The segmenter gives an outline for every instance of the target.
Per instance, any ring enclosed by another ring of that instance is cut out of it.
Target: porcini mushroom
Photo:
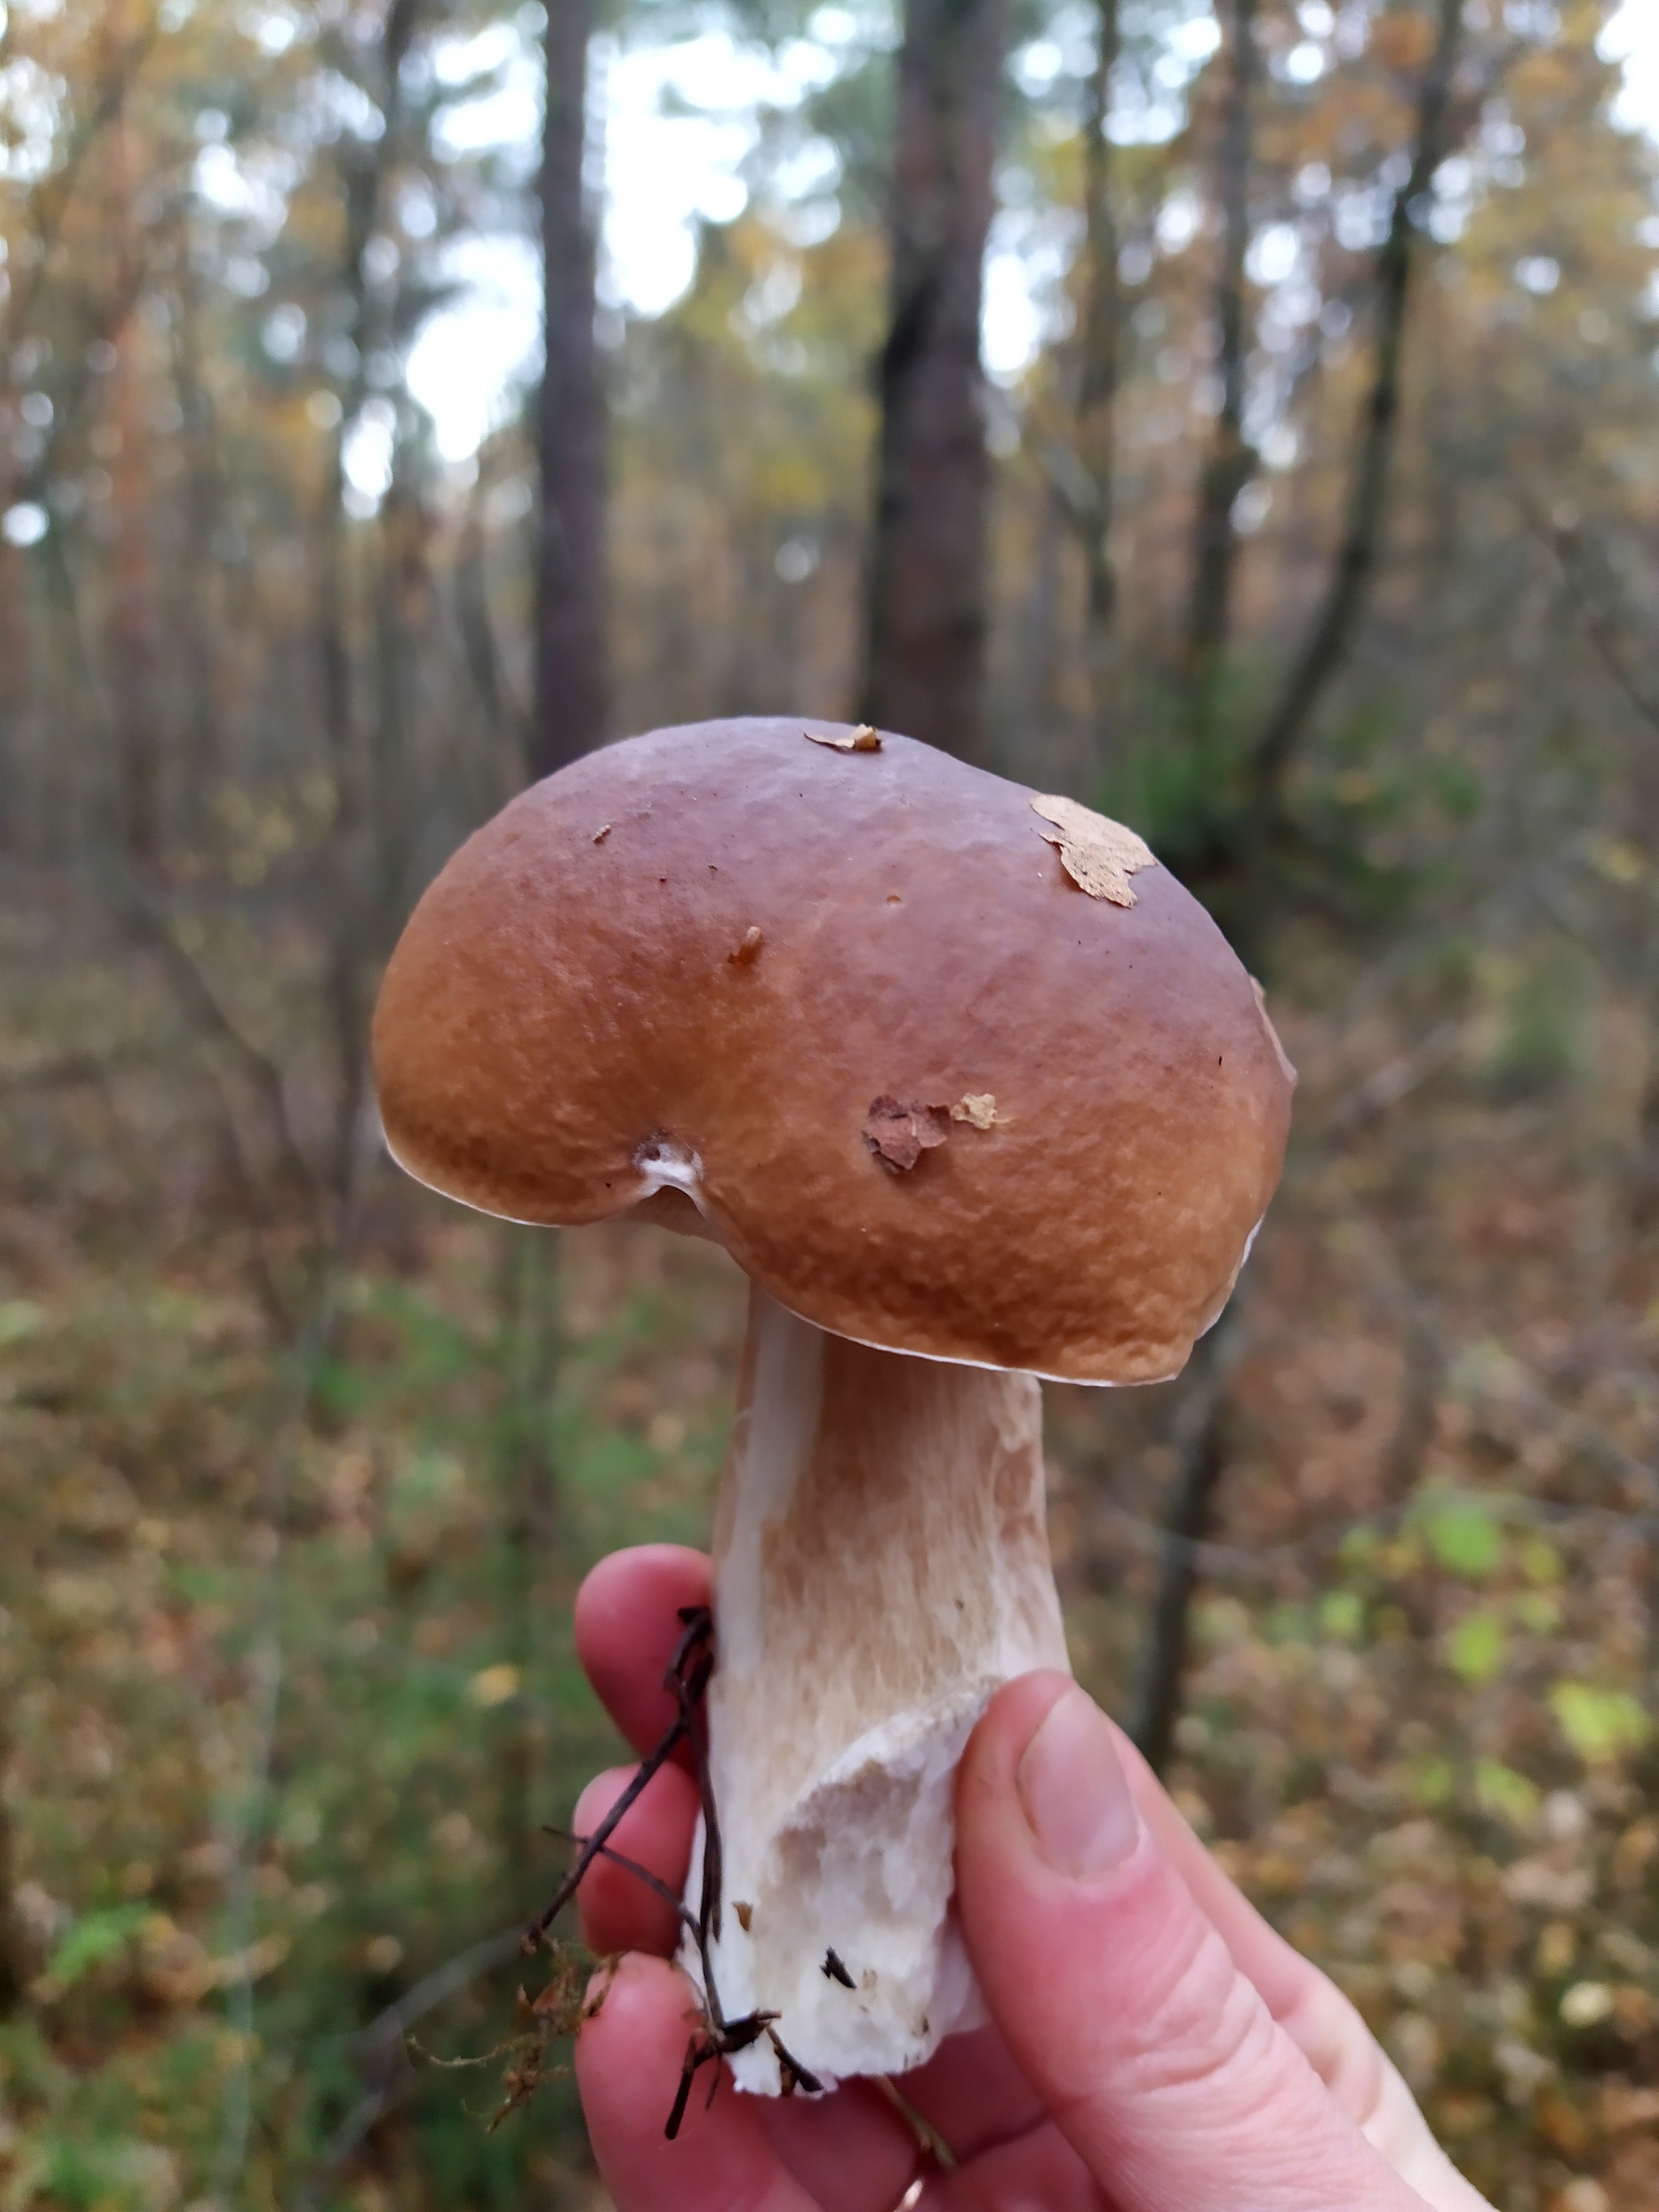
[[[1250,981],[1211,920],[1131,831],[898,737],[836,726],[750,719],[665,730],[591,754],[517,799],[455,855],[419,904],[389,966],[374,1022],[374,1062],[389,1146],[416,1177],[472,1206],[521,1221],[574,1225],[635,1211],[719,1237],[752,1285],[738,1411],[714,1529],[717,1666],[708,1692],[709,1768],[723,1841],[723,1918],[712,1960],[726,2017],[765,2009],[793,2056],[823,2081],[912,2068],[973,2015],[976,1993],[951,1915],[953,1771],[972,1724],[1002,1680],[1067,1660],[1045,1532],[1039,1376],[1123,1384],[1170,1377],[1221,1310],[1278,1178],[1294,1079]],[[763,2039],[732,2062],[744,2087],[776,2091],[779,2061]]]

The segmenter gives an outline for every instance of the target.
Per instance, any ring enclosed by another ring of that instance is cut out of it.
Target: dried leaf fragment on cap
[[[1136,832],[1062,795],[1038,795],[1030,800],[1033,811],[1056,827],[1038,833],[1059,849],[1063,866],[1074,883],[1088,895],[1127,908],[1138,903],[1129,879],[1136,872],[1158,865],[1156,857]]]
[[[1006,1125],[1006,1118],[999,1113],[994,1095],[988,1093],[967,1093],[949,1109],[951,1121],[968,1123],[979,1131],[989,1131]]]
[[[849,734],[823,734],[804,730],[802,733],[810,742],[845,753],[878,752],[883,748],[881,737],[873,726],[864,724]]]
[[[902,1102],[885,1093],[872,1101],[861,1131],[877,1157],[896,1171],[908,1171],[915,1167],[922,1152],[944,1144],[950,1133],[950,1109],[916,1102]]]

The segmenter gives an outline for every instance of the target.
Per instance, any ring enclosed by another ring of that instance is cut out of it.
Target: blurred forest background
[[[585,1567],[621,1540],[703,1536],[729,1413],[742,1286],[714,1250],[627,1225],[557,1239],[498,1229],[404,1184],[380,1157],[364,1042],[378,969],[422,883],[516,787],[602,736],[723,712],[867,714],[1129,818],[1212,907],[1264,981],[1302,1081],[1288,1179],[1233,1308],[1179,1384],[1129,1394],[1049,1391],[1054,1535],[1079,1672],[1154,1748],[1188,1815],[1278,1923],[1354,1995],[1465,2168],[1509,2212],[1659,2207],[1659,159],[1620,69],[1646,10],[1558,0],[0,0],[0,2212],[602,2206],[566,2081],[489,2133],[504,2063],[440,2069],[515,2033],[514,1928],[556,1878],[556,1822],[613,1744],[571,1657],[568,1605]],[[547,377],[476,304],[478,268],[548,272]],[[681,264],[644,311],[599,216],[678,222]],[[605,162],[607,100],[646,70],[679,127]],[[431,349],[443,330],[453,374],[501,356],[483,442],[446,418]],[[700,129],[729,150],[698,208],[678,164]]]

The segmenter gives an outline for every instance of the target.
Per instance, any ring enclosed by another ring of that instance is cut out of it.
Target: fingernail
[[[1018,1767],[1017,1785],[1028,1823],[1044,1856],[1059,1871],[1078,1877],[1101,1873],[1128,1856],[1139,1834],[1139,1820],[1105,1717],[1081,1688],[1073,1685],[1054,1704],[1028,1744]]]

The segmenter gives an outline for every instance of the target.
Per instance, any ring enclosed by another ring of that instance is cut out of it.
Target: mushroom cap
[[[416,1178],[490,1214],[568,1226],[646,1209],[692,1224],[687,1198],[747,1273],[776,1300],[830,1331],[898,1352],[1089,1382],[1148,1382],[1174,1374],[1223,1305],[1280,1173],[1294,1079],[1252,981],[1203,908],[1127,832],[1132,905],[1084,891],[1054,841],[1102,820],[1073,806],[1071,832],[1035,809],[1031,792],[901,736],[855,752],[808,740],[799,720],[748,718],[665,729],[591,753],[517,798],[459,849],[421,900],[389,964],[374,1021],[374,1066],[389,1147]]]

